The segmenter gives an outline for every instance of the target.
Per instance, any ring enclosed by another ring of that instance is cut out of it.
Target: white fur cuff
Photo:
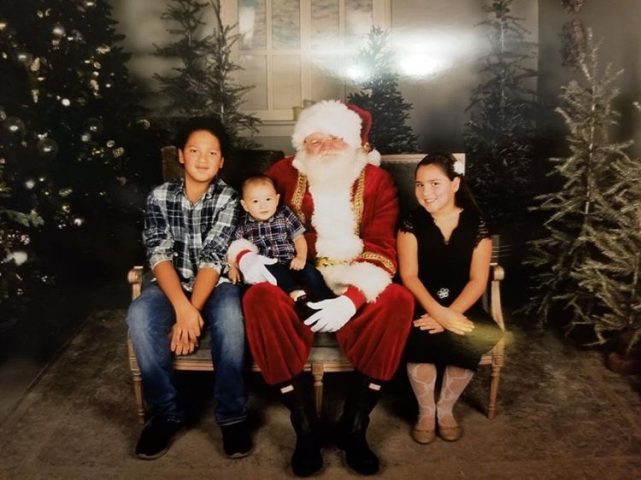
[[[337,294],[342,294],[349,285],[353,285],[363,292],[368,303],[375,301],[378,296],[391,282],[391,276],[387,271],[371,263],[359,262],[355,262],[348,265],[337,265],[319,268],[328,286]]]
[[[232,242],[228,248],[227,255],[228,263],[236,265],[237,263],[236,258],[239,253],[244,250],[250,250],[257,253],[258,249],[253,243],[245,239],[241,238]]]

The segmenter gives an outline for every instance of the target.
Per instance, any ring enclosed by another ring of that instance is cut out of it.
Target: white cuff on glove
[[[304,323],[309,326],[313,332],[335,332],[344,326],[356,312],[356,308],[352,301],[346,296],[340,296],[336,298],[324,300],[317,302],[310,302],[306,304],[311,308],[319,311],[310,316]]]

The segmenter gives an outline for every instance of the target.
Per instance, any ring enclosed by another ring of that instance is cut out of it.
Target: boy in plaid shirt
[[[299,315],[304,319],[315,311],[306,307],[307,300],[317,301],[335,296],[326,285],[320,273],[312,264],[307,262],[307,245],[304,235],[305,228],[290,208],[279,204],[280,195],[276,191],[272,179],[265,175],[254,175],[245,179],[242,185],[242,194],[241,205],[246,212],[241,223],[237,226],[232,240],[245,239],[246,253],[255,252],[267,258],[265,265],[269,273],[267,280],[285,291],[295,303]],[[234,260],[230,264],[230,278],[235,284],[241,280],[241,275]],[[242,254],[236,257],[242,262]]]
[[[167,451],[174,435],[185,423],[184,413],[174,381],[172,355],[184,355],[194,352],[206,323],[211,337],[211,348],[215,371],[214,396],[216,400],[215,421],[222,428],[223,448],[228,457],[237,458],[248,455],[252,447],[246,420],[247,397],[243,375],[245,369],[246,347],[240,288],[222,276],[226,267],[225,255],[240,213],[237,193],[217,176],[230,142],[218,119],[204,117],[187,120],[178,135],[176,143],[180,162],[184,167],[184,177],[155,188],[148,196],[143,237],[148,261],[155,278],[132,303],[127,314],[129,333],[142,375],[146,402],[151,407],[153,415],[144,427],[135,449],[136,456],[147,460],[158,458]]]

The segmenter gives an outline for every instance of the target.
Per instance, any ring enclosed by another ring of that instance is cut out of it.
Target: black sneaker
[[[308,299],[307,295],[300,295],[296,300],[294,306],[295,310],[301,321],[304,321],[315,313],[319,311],[311,308],[307,305]]]
[[[237,423],[221,426],[223,441],[223,449],[226,455],[230,458],[241,458],[247,456],[251,453],[253,446],[246,421],[242,421]]]
[[[171,420],[161,416],[153,416],[145,425],[140,435],[135,451],[136,456],[142,459],[148,460],[152,460],[160,457],[166,453],[176,432],[182,428],[183,424],[179,421]]]

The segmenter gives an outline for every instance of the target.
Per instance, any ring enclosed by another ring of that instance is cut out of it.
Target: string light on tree
[[[4,127],[6,131],[13,135],[18,135],[24,133],[25,129],[25,124],[20,118],[16,117],[7,117],[4,123]]]
[[[85,127],[90,134],[98,134],[102,132],[103,127],[102,122],[97,118],[92,118],[94,117],[87,119],[85,126]]]
[[[13,213],[6,224],[7,215],[0,218],[0,251],[14,251],[21,234],[34,239],[29,244],[30,269],[21,282],[16,280],[17,265],[11,261],[11,270],[0,260],[0,329],[5,315],[6,299],[15,299],[18,286],[29,292],[42,291],[40,286],[29,288],[43,276],[37,270],[47,271],[49,279],[70,266],[58,267],[62,256],[92,260],[109,257],[97,244],[96,238],[108,238],[120,222],[136,222],[138,195],[123,195],[121,179],[141,168],[126,161],[130,145],[138,158],[151,158],[152,152],[158,151],[157,140],[150,135],[143,138],[133,123],[122,119],[137,119],[146,112],[139,104],[141,95],[137,85],[131,81],[127,68],[128,55],[118,44],[120,38],[111,15],[111,1],[77,0],[70,2],[52,2],[48,0],[26,0],[14,8],[3,10],[0,19],[0,63],[2,98],[0,109],[0,210]],[[84,232],[69,233],[63,230],[75,225],[93,233],[90,239]],[[104,146],[111,138],[120,149],[115,154]],[[100,78],[106,74],[113,88],[107,90]],[[93,213],[90,219],[74,214],[87,209]],[[7,278],[15,278],[17,283],[6,283]],[[11,209],[4,201],[11,198]]]
[[[26,66],[28,66],[32,64],[34,58],[32,54],[30,52],[24,51],[18,51],[16,55],[16,59],[21,63]]]
[[[54,37],[61,38],[65,36],[65,30],[64,26],[58,23],[56,24],[55,24],[52,30],[52,35],[53,33]]]
[[[41,156],[47,159],[53,158],[57,155],[58,151],[58,144],[51,138],[46,137],[39,140],[37,144],[37,149]]]

